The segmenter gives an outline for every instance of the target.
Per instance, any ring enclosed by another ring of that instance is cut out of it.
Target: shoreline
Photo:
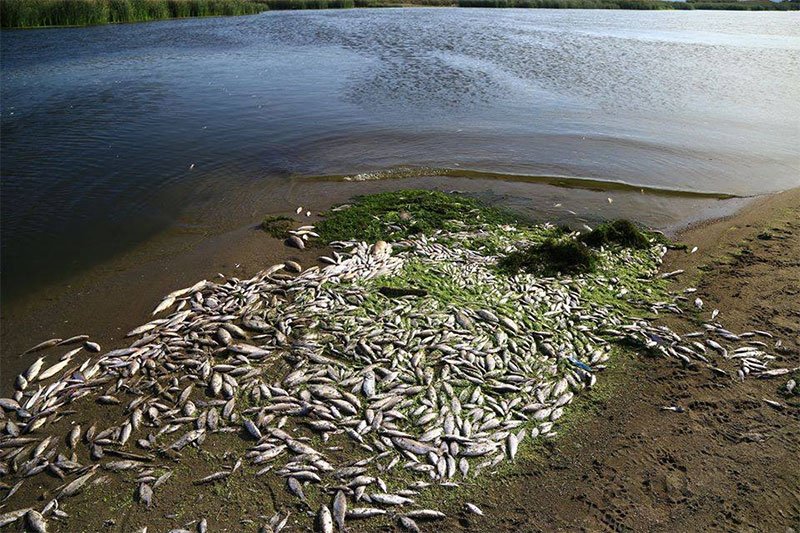
[[[232,229],[210,227],[201,233],[185,232],[178,227],[168,230],[128,251],[61,280],[49,283],[23,296],[2,303],[0,318],[0,335],[3,339],[0,351],[0,366],[3,375],[13,376],[23,370],[23,362],[16,356],[39,339],[71,335],[77,328],[111,346],[121,341],[120,334],[145,321],[155,303],[165,294],[179,287],[187,286],[203,278],[210,279],[218,273],[248,277],[270,264],[295,259],[306,265],[317,264],[317,250],[300,251],[288,248],[258,229],[257,220],[248,223],[235,225]],[[287,203],[285,210],[264,212],[271,215],[288,215],[314,223],[318,213],[357,194],[368,194],[405,188],[423,188],[445,190],[456,187],[470,194],[481,193],[494,185],[493,181],[479,178],[445,178],[436,176],[360,182],[317,183],[306,180],[292,182],[282,201]],[[587,206],[594,197],[603,204],[609,191],[588,191],[581,189],[566,189],[544,184],[510,183],[503,188],[507,194],[518,188],[535,188],[557,200],[581,193]],[[707,216],[745,209],[759,197],[720,200],[686,200],[684,211],[702,206]],[[628,196],[635,203],[639,195],[631,192],[616,192],[617,203],[604,209],[616,210]],[[535,219],[559,222],[584,219],[564,214],[561,219],[545,214]],[[309,217],[297,217],[294,212],[295,205],[304,205],[316,215]],[[10,377],[0,380],[0,392],[11,386]],[[667,230],[668,235],[680,233],[682,224]]]
[[[216,13],[192,15],[162,16],[129,20],[109,20],[98,22],[68,24],[2,26],[3,30],[64,29],[125,24],[132,24],[184,19],[257,15],[272,11],[295,11],[341,9],[399,9],[422,8],[503,9],[570,9],[593,10],[646,11],[746,11],[790,12],[800,10],[798,6],[787,0],[776,2],[768,0],[742,0],[736,1],[714,0],[693,0],[680,4],[666,0],[426,0],[397,2],[377,0],[367,0],[360,2],[356,0],[311,0],[270,0],[252,1],[244,0],[245,5],[258,6],[252,12],[234,13]]]
[[[585,418],[567,428],[566,437],[547,444],[516,475],[482,486],[483,509],[495,530],[558,531],[588,530],[669,531],[725,530],[793,531],[800,523],[800,439],[796,428],[800,417],[800,402],[780,395],[786,378],[734,380],[662,359],[628,355],[605,371],[603,387],[576,405]],[[796,304],[800,282],[800,187],[767,196],[731,215],[690,225],[678,232],[679,242],[698,247],[698,252],[670,251],[665,258],[662,271],[686,270],[671,283],[673,292],[695,286],[705,305],[702,314],[706,320],[713,309],[719,309],[719,319],[733,331],[769,328],[784,340],[779,355],[782,365],[800,367],[800,311]],[[700,326],[696,318],[669,316],[663,321],[675,331],[690,331]],[[450,519],[440,531],[479,531],[487,525]],[[788,401],[788,408],[778,411],[765,403],[764,398]],[[666,406],[678,406],[683,412],[662,409]],[[532,514],[528,502],[536,502],[536,511]]]
[[[640,349],[637,354],[616,354],[601,377],[597,390],[582,396],[567,414],[566,438],[538,441],[531,453],[521,454],[515,469],[504,468],[478,487],[471,483],[466,490],[484,512],[482,518],[470,517],[457,507],[458,498],[443,497],[442,508],[448,518],[436,528],[445,531],[479,530],[562,529],[611,527],[653,530],[675,522],[686,527],[730,527],[735,524],[774,529],[800,516],[800,506],[788,495],[800,489],[791,473],[798,469],[797,439],[790,420],[800,414],[795,399],[778,411],[758,398],[776,398],[779,379],[749,379],[742,383],[712,373],[705,365],[681,367],[677,359],[649,357]],[[662,321],[674,332],[685,332],[705,321],[713,306],[722,309],[721,322],[733,331],[758,328],[775,332],[786,344],[776,345],[777,367],[800,366],[800,321],[791,322],[800,312],[792,307],[790,288],[795,278],[800,280],[800,261],[787,251],[800,251],[800,188],[766,198],[732,216],[687,228],[679,234],[687,246],[699,245],[697,252],[671,251],[659,272],[685,268],[685,274],[668,284],[673,295],[692,283],[708,307],[695,313],[689,304],[683,317],[668,316]],[[785,496],[762,495],[744,498],[729,486],[743,482],[755,487],[767,485],[787,490]],[[236,481],[213,493],[230,502],[251,500]],[[137,507],[121,514],[123,527],[142,519]],[[97,520],[80,504],[72,510],[78,522]],[[106,501],[114,512],[129,508],[128,496]],[[774,273],[774,280],[759,276],[754,286],[746,287],[764,264]],[[765,503],[777,504],[781,514],[764,517],[759,513]],[[184,471],[202,458],[191,454],[174,469]],[[211,467],[223,450],[216,441],[210,445]],[[213,517],[213,521],[228,526],[236,511]],[[765,453],[772,459],[769,465],[757,466]],[[587,287],[586,302],[592,302],[591,289]],[[536,513],[531,513],[530,501],[537,502]],[[677,406],[681,410],[663,409],[659,405]],[[241,452],[235,440],[227,445]],[[202,506],[193,515],[210,512]],[[24,494],[38,490],[27,485]],[[75,333],[74,324],[67,324],[70,333]],[[652,287],[659,294],[663,283]],[[321,250],[311,248],[312,258]],[[420,495],[421,504],[431,501]],[[764,305],[774,313],[764,314]],[[203,258],[203,249],[194,251]]]

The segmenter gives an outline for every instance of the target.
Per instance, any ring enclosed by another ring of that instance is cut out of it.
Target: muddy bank
[[[742,383],[701,370],[683,367],[676,362],[624,356],[599,381],[607,387],[580,403],[588,417],[500,482],[494,482],[476,496],[488,518],[473,521],[463,513],[439,530],[456,531],[703,531],[793,531],[800,523],[800,402],[780,397],[779,389],[787,379],[749,379]],[[696,329],[698,318],[708,319],[713,309],[720,309],[720,318],[731,330],[769,329],[784,339],[777,366],[800,366],[800,190],[794,190],[761,200],[732,217],[695,226],[680,233],[680,240],[698,252],[672,251],[667,257],[664,270],[686,269],[686,274],[673,283],[675,290],[695,285],[706,307],[697,317],[671,318],[667,322],[679,333]],[[780,411],[765,404],[764,398],[788,402],[788,408]],[[682,407],[683,413],[661,410],[666,406]]]
[[[409,178],[359,182],[319,181],[300,178],[290,180],[286,187],[264,189],[264,185],[257,181],[236,200],[236,208],[222,208],[212,201],[197,208],[205,214],[182,213],[179,224],[125,253],[13,298],[3,292],[0,319],[0,391],[8,392],[12,378],[28,365],[16,355],[44,339],[70,336],[79,331],[90,335],[104,346],[118,347],[122,334],[147,320],[158,300],[172,290],[191,285],[201,279],[211,279],[219,273],[245,278],[274,263],[294,258],[307,266],[315,262],[318,254],[311,252],[300,253],[286,247],[255,228],[264,214],[287,215],[312,223],[318,219],[317,214],[356,195],[410,188],[463,191],[494,205],[504,206],[533,219],[580,226],[609,218],[625,217],[670,232],[687,223],[730,213],[753,200],[748,198],[727,199],[678,198],[630,192],[567,188],[544,184],[442,176]],[[74,268],[55,253],[42,259],[49,269],[70,271]],[[310,210],[313,217],[297,216],[294,211],[298,205]],[[207,213],[220,211],[210,219]],[[91,255],[93,249],[87,248],[84,253]]]
[[[779,399],[777,389],[785,380],[749,380],[744,384],[735,383],[728,377],[716,377],[698,367],[679,368],[669,361],[620,353],[600,377],[601,385],[580,401],[567,427],[568,432],[520,456],[517,466],[457,490],[447,513],[451,518],[437,529],[507,530],[598,529],[655,529],[682,522],[684,529],[695,529],[697,524],[719,528],[776,528],[792,522],[797,514],[797,505],[782,495],[796,496],[797,449],[793,449],[797,414],[796,400],[787,400],[788,408],[775,412],[761,398]],[[741,216],[716,224],[733,224],[734,232],[713,224],[683,234],[689,247],[709,248],[696,253],[675,253],[665,269],[681,268],[686,255],[691,259],[686,277],[672,287],[678,291],[687,284],[698,285],[706,306],[700,315],[668,320],[674,331],[685,332],[697,328],[715,306],[722,309],[721,320],[734,331],[757,328],[771,330],[785,339],[775,366],[797,366],[796,309],[775,307],[750,295],[747,302],[761,305],[758,320],[751,320],[745,309],[738,320],[728,315],[736,311],[718,305],[724,297],[736,298],[745,288],[729,279],[758,275],[761,265],[777,275],[775,283],[758,285],[759,296],[790,294],[797,281],[797,257],[787,260],[786,249],[797,249],[796,205],[791,195],[765,201]],[[164,494],[154,515],[147,515],[147,522],[158,527],[199,513],[207,515],[216,527],[232,530],[244,507],[252,509],[245,517],[270,512],[258,502],[268,494],[275,508],[292,505],[280,500],[284,489],[265,480],[256,487],[236,482],[215,485],[212,492],[179,487]],[[121,518],[102,525],[112,530],[123,530],[142,519],[141,508],[131,508],[130,493],[114,481],[106,495],[121,489],[117,497],[103,496],[107,515]],[[233,461],[243,450],[223,441],[181,461],[187,475]],[[99,529],[98,516],[88,513],[88,503],[99,496],[90,491],[74,503],[74,523],[87,524],[93,530]],[[18,494],[26,500],[58,484],[57,480],[37,481],[26,485]],[[485,518],[468,518],[458,509],[466,497],[484,510]],[[736,242],[747,238],[747,248],[724,248],[726,241]],[[84,411],[78,421],[88,425],[95,415]],[[693,231],[708,231],[718,231],[700,239],[692,238]],[[777,517],[763,517],[763,509],[777,507]],[[756,209],[769,209],[768,228],[763,215],[754,215]],[[761,491],[757,497],[749,494],[769,485],[778,492]],[[435,504],[448,506],[447,490]],[[719,286],[730,287],[728,292],[716,294]],[[756,238],[741,228],[748,223]],[[736,252],[729,261],[723,253],[730,250]],[[274,243],[275,253],[289,252],[284,249]],[[192,250],[203,257],[203,249]]]
[[[41,252],[41,264],[37,268],[59,273],[57,279],[43,284],[26,281],[21,287],[10,286],[8,271],[4,272],[0,329],[0,390],[8,390],[10,377],[24,369],[16,355],[45,338],[63,336],[80,330],[106,343],[116,341],[122,333],[145,321],[156,302],[166,293],[219,273],[246,277],[271,264],[297,256],[253,228],[265,214],[286,215],[313,222],[317,217],[298,217],[293,211],[300,205],[316,214],[355,195],[409,188],[464,191],[494,205],[502,205],[533,219],[572,224],[575,228],[611,218],[630,218],[651,227],[671,231],[683,224],[732,212],[753,199],[739,198],[727,200],[662,196],[631,191],[614,191],[559,187],[545,184],[458,177],[422,176],[418,177],[360,182],[320,181],[301,178],[291,179],[282,187],[268,186],[256,181],[227,201],[232,205],[220,209],[217,198],[180,214],[175,225],[119,256],[95,258],[100,252],[92,246],[81,247],[80,254],[91,266],[74,264],[54,250]],[[298,255],[307,262],[315,260],[315,254]],[[8,256],[4,260],[11,263],[14,257]]]
[[[2,445],[17,454],[7,469],[24,479],[14,484],[18,505],[59,492],[58,501],[73,495],[52,487],[56,479],[32,476],[48,467],[56,477],[77,474],[91,453],[90,477],[106,454],[134,461],[103,461],[103,469],[123,474],[97,477],[97,488],[137,473],[139,505],[129,509],[131,488],[115,490],[101,512],[87,513],[87,501],[73,500],[73,517],[54,515],[70,530],[95,530],[122,524],[185,524],[206,516],[216,530],[230,528],[233,522],[201,502],[181,511],[159,493],[187,496],[186,485],[219,482],[208,487],[221,506],[231,505],[230,495],[252,486],[252,476],[280,485],[284,476],[299,501],[283,506],[272,500],[276,512],[303,513],[305,506],[330,512],[323,504],[332,491],[379,505],[419,504],[420,519],[445,517],[435,509],[436,485],[461,477],[515,458],[521,442],[555,437],[554,426],[576,394],[595,383],[592,366],[608,360],[612,345],[589,332],[626,321],[623,308],[663,291],[663,281],[655,281],[663,252],[658,240],[629,225],[613,225],[620,236],[613,239],[602,231],[590,233],[615,248],[602,250],[581,245],[575,233],[549,225],[515,225],[516,217],[462,196],[422,191],[403,191],[358,199],[347,209],[332,211],[317,228],[319,238],[335,247],[324,270],[310,269],[296,277],[279,277],[276,267],[249,280],[205,281],[169,296],[159,308],[162,317],[130,333],[142,337],[130,348],[83,361],[77,374],[68,369],[46,391],[28,386],[58,374],[76,352],[41,374],[40,358],[19,382],[19,406],[7,399],[2,408],[27,425],[9,419]],[[62,443],[43,439],[27,462],[20,462],[28,439],[12,440],[19,432],[28,433],[46,423],[78,422],[66,440],[76,458],[51,460]],[[585,268],[562,275],[509,274],[498,260],[519,257],[526,273],[554,267],[544,250],[581,250]],[[95,392],[97,405],[128,405],[119,427],[103,429],[119,410],[87,407],[65,412],[61,421],[59,407]],[[200,448],[207,436],[217,442],[217,434],[238,433],[243,441],[264,440],[244,458],[224,441]],[[428,298],[402,301],[382,296],[384,286],[415,287]],[[237,503],[231,507],[243,521],[260,522],[267,509]],[[442,455],[432,465],[417,460],[393,470],[404,457],[402,453]],[[219,470],[208,480],[194,478],[208,456]],[[291,449],[290,463],[268,475],[274,464],[252,468],[276,458]],[[162,476],[186,470],[161,490]],[[185,423],[197,428],[172,442]],[[321,478],[352,479],[343,490],[337,481]],[[88,446],[77,445],[85,426]],[[195,440],[202,453],[184,449]],[[441,419],[433,400],[449,413]],[[636,334],[618,334],[639,345]],[[156,488],[160,495],[148,514]],[[358,475],[369,471],[384,479]],[[269,485],[255,494],[272,493]],[[301,489],[300,481],[316,482]]]

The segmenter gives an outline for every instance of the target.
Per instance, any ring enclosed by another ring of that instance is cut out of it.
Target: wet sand
[[[281,191],[263,190],[263,184],[253,183],[251,189],[234,208],[209,217],[208,211],[219,208],[214,202],[199,208],[206,215],[184,214],[179,224],[133,249],[71,276],[12,299],[3,298],[0,320],[0,391],[9,392],[15,376],[29,365],[29,359],[17,357],[26,349],[49,338],[88,334],[107,349],[122,346],[124,333],[149,320],[150,313],[165,294],[222,273],[239,277],[249,277],[269,265],[289,259],[298,260],[306,266],[315,263],[319,250],[302,252],[286,247],[256,228],[264,214],[289,215],[300,221],[313,223],[319,213],[356,195],[408,188],[460,190],[494,204],[507,207],[537,220],[572,224],[576,227],[605,218],[628,217],[669,232],[690,221],[719,216],[745,205],[752,198],[718,199],[688,198],[642,194],[636,191],[615,191],[568,188],[544,184],[461,177],[421,176],[412,178],[358,182],[322,181],[300,178],[291,179]],[[55,253],[46,259],[52,269],[68,268]],[[313,212],[312,218],[294,214],[297,205]],[[606,201],[613,196],[613,204]]]

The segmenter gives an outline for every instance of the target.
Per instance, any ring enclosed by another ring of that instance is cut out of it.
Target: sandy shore
[[[264,214],[287,215],[313,223],[317,217],[296,217],[294,210],[297,205],[318,213],[358,195],[408,188],[459,190],[489,198],[525,214],[557,223],[634,216],[645,223],[653,223],[651,210],[661,212],[661,228],[668,230],[681,222],[715,217],[732,211],[752,200],[745,198],[718,200],[650,196],[631,191],[613,192],[557,187],[547,184],[436,176],[360,182],[290,180],[284,190],[263,192],[254,184],[247,201],[230,210],[232,219],[206,224],[192,223],[192,218],[125,253],[94,266],[71,277],[34,290],[10,302],[4,297],[0,317],[0,391],[8,391],[16,374],[27,368],[27,360],[16,357],[19,353],[45,339],[86,333],[106,348],[122,347],[121,336],[147,320],[154,306],[167,293],[221,273],[245,279],[274,263],[295,259],[306,265],[315,264],[319,250],[299,253],[268,237],[255,226]],[[58,257],[52,257],[53,269],[63,268]],[[610,195],[614,197],[613,205],[605,200]],[[267,211],[281,205],[284,210]],[[570,214],[568,210],[577,210],[577,215]],[[672,213],[666,220],[664,213]]]
[[[544,450],[540,460],[521,465],[517,473],[486,492],[482,507],[489,520],[469,521],[463,514],[441,530],[467,531],[797,531],[800,524],[800,403],[795,399],[783,412],[770,408],[762,398],[780,399],[777,392],[787,379],[747,380],[743,383],[713,376],[709,371],[685,369],[673,362],[636,357],[621,360],[600,379],[610,386],[583,404],[592,415]],[[691,227],[680,234],[680,241],[699,248],[695,254],[679,251],[669,253],[664,270],[687,269],[674,283],[676,290],[695,285],[705,304],[705,320],[713,309],[720,309],[720,318],[731,330],[767,329],[784,339],[778,366],[800,366],[800,188],[759,200],[734,216]],[[694,329],[691,319],[669,319],[670,325],[681,333]],[[684,407],[683,414],[659,409],[663,406]]]
[[[777,391],[786,379],[754,380],[738,383],[664,360],[624,355],[600,377],[600,387],[577,402],[581,415],[559,438],[542,445],[535,455],[522,459],[512,473],[495,478],[488,477],[470,494],[486,515],[480,519],[466,516],[460,508],[461,500],[440,506],[451,518],[435,526],[441,531],[664,530],[729,530],[784,531],[800,522],[800,405],[792,399],[782,412],[767,406],[761,398],[779,399]],[[735,216],[691,227],[678,237],[697,253],[670,252],[664,270],[685,269],[687,273],[674,282],[675,291],[694,285],[707,305],[703,316],[666,319],[672,328],[682,333],[698,326],[692,322],[718,308],[724,323],[735,332],[753,328],[770,330],[784,339],[777,366],[800,366],[800,308],[796,304],[800,290],[800,189],[758,200]],[[31,339],[87,332],[109,348],[120,346],[123,332],[141,323],[161,294],[218,271],[240,271],[243,277],[269,264],[291,258],[311,265],[320,250],[291,250],[252,227],[231,234],[201,239],[179,256],[165,261],[156,255],[119,275],[88,279],[53,297],[51,306],[36,301],[3,318],[4,354],[20,352]],[[192,501],[230,531],[236,530],[239,506],[258,506],[263,494],[249,493],[247,487],[233,487]],[[127,492],[104,503],[106,509],[123,518],[105,529],[120,532],[141,509],[130,506]],[[192,497],[180,491],[163,493],[160,511],[148,518],[153,526],[164,525],[165,509],[178,508]],[[72,508],[78,521],[93,531],[102,526],[102,519],[77,497]],[[233,439],[208,451],[221,454],[242,444]],[[17,373],[12,360],[3,367],[4,377]],[[37,484],[22,491],[33,496],[46,488]],[[667,405],[683,407],[683,414],[659,409]],[[143,289],[133,298],[125,281]],[[183,469],[206,464],[188,459]]]

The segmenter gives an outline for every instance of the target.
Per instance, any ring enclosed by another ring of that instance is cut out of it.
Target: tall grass
[[[359,8],[396,7],[411,5],[418,6],[456,6],[456,0],[252,0],[258,3],[266,5],[272,10],[332,9],[339,8]]]
[[[270,0],[266,1],[256,0],[260,4],[266,6],[271,10],[317,9],[334,9],[360,7],[356,5],[355,0]]]
[[[7,28],[58,26],[81,26],[99,24],[146,21],[170,18],[253,14],[266,10],[268,6],[245,0],[0,0],[0,27]]]
[[[668,9],[690,10],[696,9],[749,10],[800,10],[800,0],[773,2],[769,0],[689,0],[682,2],[659,0],[0,0],[0,28],[17,28],[53,26],[82,26],[98,24],[147,21],[170,18],[244,15],[270,10],[351,8],[358,7],[393,7],[407,5],[510,8],[595,9],[630,9],[645,10]]]

